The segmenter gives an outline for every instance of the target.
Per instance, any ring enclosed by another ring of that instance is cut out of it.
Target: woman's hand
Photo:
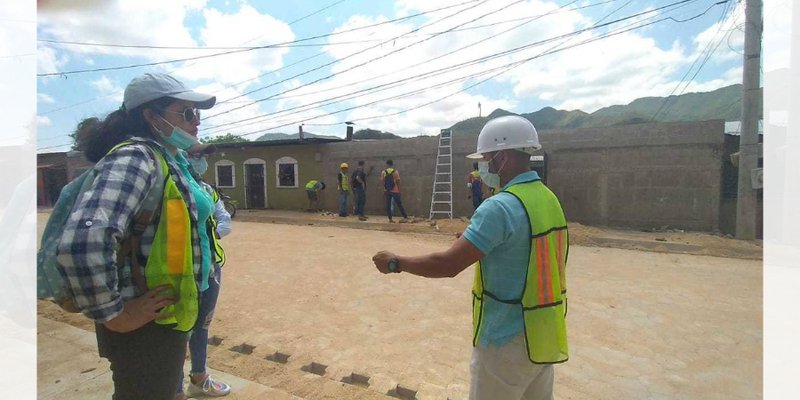
[[[156,319],[171,317],[175,314],[161,311],[164,307],[174,304],[176,300],[172,293],[171,285],[163,285],[150,290],[143,295],[125,302],[123,312],[121,314],[104,324],[108,329],[116,332],[123,333],[129,332],[135,330]]]

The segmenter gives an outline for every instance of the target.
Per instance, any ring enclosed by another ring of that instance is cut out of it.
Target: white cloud
[[[99,92],[101,96],[108,96],[115,103],[121,103],[123,98],[124,90],[122,86],[108,78],[108,77],[104,75],[100,78],[95,80],[90,81],[89,83],[93,88]]]
[[[82,7],[74,8],[46,8],[39,11],[40,38],[95,43],[143,45],[150,46],[197,46],[189,31],[183,24],[188,13],[205,7],[206,0],[175,0],[171,1],[149,0],[121,0],[119,1],[90,1]],[[160,60],[187,57],[195,54],[188,51],[82,46],[65,45],[60,51],[81,54],[111,54],[145,58],[149,60]],[[120,25],[124,20],[124,27]],[[126,27],[136,27],[132,29]]]
[[[235,14],[227,14],[215,9],[204,9],[205,26],[200,30],[200,38],[203,44],[210,47],[255,46],[293,41],[295,37],[289,26],[267,14],[262,14],[250,5],[244,4]],[[208,78],[227,84],[237,83],[243,80],[256,77],[263,72],[280,68],[283,64],[283,58],[288,52],[290,48],[283,47],[256,50],[236,53],[204,60],[194,61],[180,69],[177,74],[188,79]]]
[[[46,116],[36,116],[37,127],[38,126],[42,127],[45,126],[51,126],[52,122],[50,118]]]
[[[46,104],[53,104],[56,102],[54,98],[46,94],[42,93],[37,93],[37,101]]]
[[[57,53],[57,51],[50,47],[42,46],[37,49],[37,72],[41,74],[52,73],[60,71],[63,66],[67,63],[69,59],[66,55]]]

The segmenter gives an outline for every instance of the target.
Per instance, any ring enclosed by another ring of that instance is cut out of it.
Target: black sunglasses
[[[180,112],[168,110],[163,110],[163,111],[182,115],[185,122],[192,122],[196,118],[198,121],[200,118],[200,110],[196,108],[189,107]]]

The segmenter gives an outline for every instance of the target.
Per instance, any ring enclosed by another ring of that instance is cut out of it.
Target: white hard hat
[[[501,150],[516,149],[530,154],[536,150],[541,149],[536,129],[530,121],[520,116],[512,115],[495,118],[487,122],[478,136],[476,153],[471,154],[466,157],[477,159],[482,158],[482,154]]]

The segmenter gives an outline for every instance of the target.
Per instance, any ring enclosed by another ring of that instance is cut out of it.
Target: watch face
[[[388,263],[388,267],[390,272],[396,272],[397,270],[398,263],[397,259],[390,259]]]

